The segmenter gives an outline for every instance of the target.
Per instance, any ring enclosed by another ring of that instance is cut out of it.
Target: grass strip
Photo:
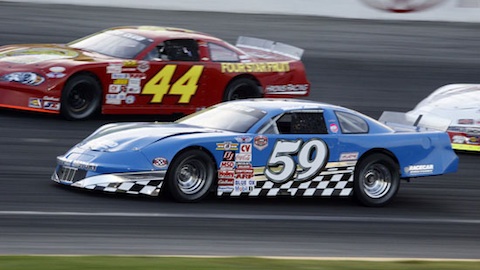
[[[394,270],[398,269],[405,270],[447,270],[451,269],[474,270],[480,270],[480,261],[459,261],[455,260],[449,261],[411,260],[386,261],[368,260],[344,260],[340,259],[332,260],[296,259],[283,259],[248,257],[218,257],[214,258],[200,257],[166,257],[144,256],[23,256],[6,256],[0,256],[0,270],[7,270],[29,270],[33,269],[38,270],[97,270],[123,270],[141,269],[146,270],[154,269],[197,270],[230,270],[255,269],[268,270],[287,269],[291,270],[300,269],[306,269],[311,270],[315,269],[330,270],[342,269],[363,270]]]

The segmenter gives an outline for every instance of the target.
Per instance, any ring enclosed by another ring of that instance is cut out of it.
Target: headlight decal
[[[33,72],[15,72],[3,76],[2,79],[4,81],[14,82],[35,86],[39,85],[45,81],[45,78],[38,74]]]

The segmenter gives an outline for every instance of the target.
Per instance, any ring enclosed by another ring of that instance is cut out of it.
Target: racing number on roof
[[[302,140],[290,141],[278,140],[275,145],[264,172],[266,177],[273,182],[278,183],[283,183],[291,179],[294,175],[297,172],[296,180],[306,181],[315,177],[326,164],[328,157],[328,148],[323,140],[313,139],[302,143]],[[298,172],[297,171],[297,165],[301,168]],[[295,154],[297,156],[296,161],[294,158]]]
[[[153,96],[150,102],[153,103],[161,103],[165,95],[180,95],[179,103],[189,103],[193,95],[195,94],[198,87],[198,82],[204,67],[203,65],[193,65],[187,72],[174,82],[172,82],[172,78],[176,70],[177,66],[175,65],[166,65],[150,80],[145,85],[141,94],[152,94]]]

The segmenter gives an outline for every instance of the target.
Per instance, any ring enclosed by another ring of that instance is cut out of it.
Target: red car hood
[[[37,65],[41,63],[45,63],[55,62],[58,60],[64,60],[69,59],[77,61],[104,61],[112,58],[105,56],[91,53],[68,47],[66,45],[54,44],[24,44],[20,45],[9,45],[0,47],[0,66],[7,65],[11,66],[13,64],[26,65],[33,64]]]

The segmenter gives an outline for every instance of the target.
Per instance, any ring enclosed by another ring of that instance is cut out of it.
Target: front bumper
[[[38,87],[19,85],[12,87],[12,83],[0,82],[0,108],[5,108],[18,110],[31,111],[55,114],[60,114],[60,95],[57,91],[47,92],[45,89]]]
[[[54,181],[58,183],[84,189],[101,191],[105,192],[120,193],[138,195],[159,196],[166,174],[166,171],[155,171],[122,173],[100,174],[88,177],[86,177],[87,171],[82,169],[60,165],[58,165],[51,178]]]

